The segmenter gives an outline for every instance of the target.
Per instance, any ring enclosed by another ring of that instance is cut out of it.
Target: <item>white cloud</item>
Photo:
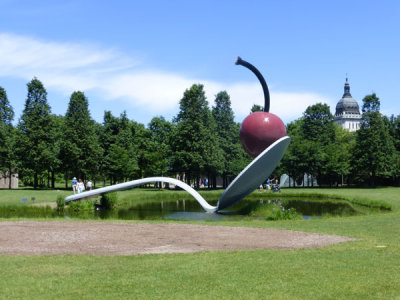
[[[55,89],[69,96],[74,90],[93,91],[106,100],[122,100],[135,107],[146,108],[154,115],[178,110],[178,104],[185,90],[195,83],[204,83],[207,97],[211,105],[216,94],[222,90],[226,90],[231,97],[232,107],[238,120],[242,119],[247,116],[253,104],[263,105],[264,100],[261,87],[258,82],[251,83],[241,82],[229,84],[196,78],[187,78],[181,75],[166,71],[145,69],[139,62],[113,49],[103,49],[89,45],[48,42],[22,36],[0,33],[0,77],[12,77],[30,80],[35,76],[39,78],[47,88]],[[306,107],[320,101],[332,105],[332,101],[316,94],[310,93],[292,93],[272,91],[270,111],[281,117],[285,123],[301,116]]]
[[[226,90],[230,96],[232,104],[232,108],[238,120],[242,120],[248,115],[253,104],[264,106],[264,97],[261,85],[257,82],[251,83],[237,83],[229,85],[218,84],[211,82],[206,83],[205,86],[208,98],[212,101],[217,93],[222,90]],[[318,102],[330,105],[331,109],[334,102],[332,100],[315,93],[294,93],[275,91],[270,92],[270,112],[280,117],[285,123],[299,118],[308,106],[318,103]]]

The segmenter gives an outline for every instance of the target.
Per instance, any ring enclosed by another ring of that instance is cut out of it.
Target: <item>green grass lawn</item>
[[[358,202],[373,203],[385,202],[391,205],[393,211],[350,217],[334,217],[321,219],[288,221],[249,221],[219,222],[215,225],[245,226],[286,229],[343,235],[358,238],[356,242],[344,243],[319,249],[237,251],[229,252],[211,252],[188,254],[172,254],[121,256],[9,256],[0,256],[0,299],[111,299],[121,298],[136,299],[255,299],[259,298],[280,299],[400,299],[400,188],[350,189],[283,189],[282,196],[309,195],[322,194],[330,197],[345,198]],[[25,196],[24,190],[12,191],[0,190],[0,205],[21,203],[21,197],[36,197],[35,201],[48,202],[55,201],[58,193],[71,194],[67,191],[31,191]],[[145,202],[153,196],[160,197],[167,196],[168,192],[156,192],[149,190],[135,189],[119,193],[121,201],[131,201],[133,195]],[[203,192],[205,199],[217,198],[221,191]]]

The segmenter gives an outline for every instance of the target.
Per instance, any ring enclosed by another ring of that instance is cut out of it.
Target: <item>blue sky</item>
[[[361,105],[363,97],[374,92],[381,100],[381,110],[385,115],[400,114],[399,98],[400,66],[400,1],[234,1],[151,1],[88,1],[82,0],[56,1],[0,0],[0,85],[5,89],[16,114],[15,123],[20,118],[27,95],[26,84],[35,76],[44,84],[53,113],[65,114],[72,91],[82,90],[88,98],[92,118],[101,123],[105,110],[110,110],[116,116],[125,110],[130,119],[146,124],[155,116],[163,115],[168,121],[178,114],[180,101],[185,90],[195,83],[204,84],[210,107],[218,91],[225,90],[230,94],[236,121],[241,122],[253,104],[263,104],[262,89],[256,78],[249,70],[234,64],[238,55],[259,68],[268,83],[271,95],[271,112],[277,114],[286,123],[301,117],[307,106],[320,102],[330,105],[332,113],[342,94],[347,73],[352,95]]]

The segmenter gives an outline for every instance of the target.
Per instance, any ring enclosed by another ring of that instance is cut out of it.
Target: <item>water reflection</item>
[[[319,218],[329,216],[348,216],[360,214],[356,207],[345,201],[336,201],[292,198],[270,200],[245,199],[236,203],[227,210],[216,213],[205,213],[196,200],[182,200],[160,201],[145,203],[141,203],[130,207],[111,210],[101,210],[98,205],[92,210],[74,211],[67,210],[65,213],[59,213],[49,208],[34,208],[24,207],[20,210],[15,208],[11,210],[0,209],[0,217],[7,218],[13,217],[52,218],[61,217],[75,219],[110,219],[133,220],[154,220],[161,219],[184,220],[212,221],[229,220],[239,220],[252,218],[272,220],[281,219],[293,219],[294,216],[305,219]],[[209,201],[211,205],[217,205],[217,200],[213,201]]]
[[[235,204],[227,210],[214,214],[206,213],[195,200],[181,200],[171,201],[151,202],[113,211],[107,211],[101,210],[94,213],[101,218],[112,218],[130,220],[134,219],[141,220],[149,220],[160,219],[212,221],[225,220],[238,220],[248,218],[263,218],[255,214],[251,214],[252,211],[258,209],[263,206],[271,206],[285,212],[294,211],[304,219],[320,218],[326,216],[349,216],[361,213],[356,210],[348,202],[338,202],[296,199],[276,199],[274,200],[243,200]],[[216,202],[211,205],[217,205]]]

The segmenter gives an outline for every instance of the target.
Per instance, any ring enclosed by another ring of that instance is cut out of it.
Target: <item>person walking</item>
[[[272,179],[268,178],[266,183],[267,185],[267,189],[270,190],[271,190],[271,180]]]
[[[92,188],[92,183],[90,179],[89,179],[86,184],[86,188],[89,192]]]
[[[72,187],[74,194],[77,192],[77,182],[78,184],[76,177],[73,177],[72,182]]]
[[[85,186],[82,180],[83,179],[79,179],[77,186],[78,192],[78,193],[82,193],[85,189]]]

